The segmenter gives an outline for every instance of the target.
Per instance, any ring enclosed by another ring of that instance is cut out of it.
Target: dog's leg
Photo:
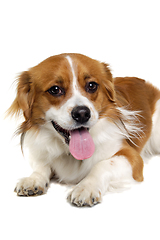
[[[68,200],[72,203],[78,206],[82,206],[87,205],[92,206],[102,201],[102,197],[109,188],[112,187],[120,188],[124,187],[125,183],[134,183],[133,168],[132,163],[128,162],[127,156],[121,155],[116,155],[111,158],[110,159],[99,162],[94,166],[89,174],[78,184],[76,186],[68,196]]]
[[[50,167],[46,166],[41,166],[43,167],[40,167],[33,172],[30,177],[23,178],[18,182],[16,186],[15,191],[16,192],[18,196],[31,196],[40,195],[46,193],[47,189],[48,189],[50,177],[51,175],[51,171]]]

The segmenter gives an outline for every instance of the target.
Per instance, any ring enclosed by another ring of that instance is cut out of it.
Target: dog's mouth
[[[70,145],[69,146],[70,153],[78,160],[82,160],[90,158],[93,155],[95,148],[93,140],[89,132],[89,129],[87,128],[81,127],[77,129],[68,130],[64,129],[55,122],[53,121],[51,121],[54,128],[62,137],[64,137],[66,144]]]
[[[64,129],[55,122],[53,121],[51,121],[53,126],[58,133],[63,137],[64,137],[66,144],[70,145],[69,144],[70,139],[70,135],[69,131]]]

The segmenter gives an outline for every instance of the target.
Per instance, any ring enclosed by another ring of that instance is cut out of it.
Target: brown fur
[[[132,167],[132,174],[134,179],[139,182],[143,181],[143,161],[141,157],[137,151],[126,143],[125,143],[123,147],[120,151],[115,154],[115,155],[120,156],[120,155],[125,156],[128,160]]]
[[[155,104],[160,97],[160,91],[156,88],[150,84],[145,82],[144,80],[136,78],[127,77],[125,78],[117,78],[114,80],[117,102],[120,106],[124,106],[128,109],[134,111],[140,111],[140,116],[138,116],[140,122],[143,126],[143,139],[141,138],[137,138],[133,139],[134,145],[130,142],[128,143],[139,152],[141,151],[144,145],[148,139],[150,135],[152,126],[152,116],[155,110]]]

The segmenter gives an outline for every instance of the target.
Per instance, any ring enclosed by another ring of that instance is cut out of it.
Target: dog
[[[51,178],[54,177],[61,182],[74,185],[67,198],[70,203],[79,206],[92,206],[101,202],[104,195],[108,190],[125,188],[129,184],[143,181],[143,172],[144,160],[152,156],[160,153],[160,91],[151,84],[141,79],[133,77],[117,78],[113,78],[108,64],[95,60],[83,55],[82,54],[62,54],[50,57],[31,69],[22,73],[19,77],[17,83],[17,93],[16,97],[8,111],[8,114],[18,116],[23,113],[24,120],[17,131],[21,138],[21,145],[22,149],[28,148],[30,163],[33,169],[33,173],[29,177],[23,178],[17,183],[15,190],[18,196],[32,196],[46,194]]]

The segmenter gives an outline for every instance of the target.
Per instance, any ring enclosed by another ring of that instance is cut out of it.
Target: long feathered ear
[[[115,93],[113,80],[111,72],[108,64],[104,63],[102,63],[105,70],[106,75],[106,79],[104,80],[103,81],[104,87],[105,85],[106,93],[110,101],[113,102],[115,101]]]
[[[17,90],[17,95],[15,99],[10,107],[7,112],[7,115],[11,115],[11,116],[15,115],[19,115],[22,110],[24,116],[26,120],[30,119],[31,115],[31,111],[34,100],[34,92],[32,88],[32,85],[31,78],[28,71],[26,71],[22,73],[18,79]]]

